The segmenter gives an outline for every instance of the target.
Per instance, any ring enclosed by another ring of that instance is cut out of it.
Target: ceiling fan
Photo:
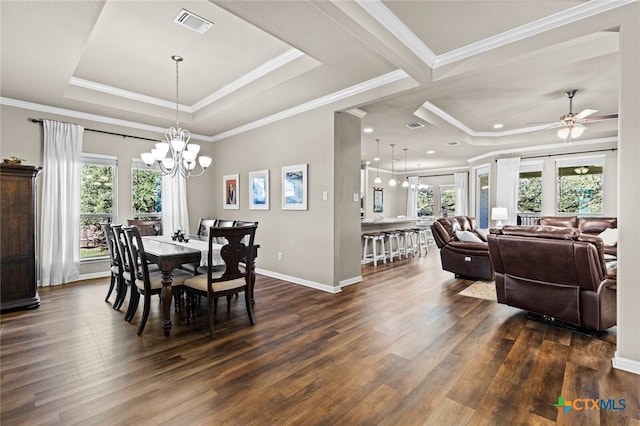
[[[574,89],[564,92],[569,99],[569,113],[561,116],[559,121],[549,122],[527,123],[530,125],[540,125],[548,124],[548,126],[534,131],[541,131],[560,127],[557,135],[566,142],[571,143],[572,139],[581,136],[586,127],[583,123],[599,121],[610,119],[618,118],[618,113],[612,114],[596,116],[591,116],[599,110],[595,109],[585,109],[578,114],[574,114],[572,106],[573,98],[577,91]]]

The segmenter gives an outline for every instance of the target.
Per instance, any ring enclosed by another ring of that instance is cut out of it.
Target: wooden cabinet
[[[34,308],[39,306],[40,302],[37,292],[36,271],[36,178],[41,171],[41,167],[25,166],[15,166],[0,164],[0,185],[1,189],[0,200],[0,261],[1,265],[0,280],[0,310],[23,308]]]

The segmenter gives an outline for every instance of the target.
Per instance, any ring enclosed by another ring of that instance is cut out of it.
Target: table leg
[[[172,276],[171,271],[162,271],[162,287],[160,296],[162,301],[163,317],[162,324],[162,328],[164,332],[165,336],[168,336],[170,331],[172,327],[171,316],[172,294],[172,290],[171,286],[172,282]]]

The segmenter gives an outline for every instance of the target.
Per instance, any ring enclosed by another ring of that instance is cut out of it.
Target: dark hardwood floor
[[[544,425],[548,424],[611,425],[640,425],[640,376],[611,368],[616,338],[615,327],[602,336],[587,336],[528,319],[523,311],[489,301],[457,295],[473,281],[455,279],[451,273],[441,271],[438,252],[433,246],[428,255],[384,265],[363,267],[364,282],[347,287],[339,294],[330,294],[259,275],[256,286],[256,326],[249,326],[242,296],[232,301],[231,315],[226,314],[226,300],[220,300],[215,341],[209,340],[205,310],[195,323],[187,325],[180,313],[174,315],[174,327],[169,337],[162,336],[160,304],[155,302],[142,338],[135,335],[142,308],[130,324],[123,321],[123,314],[104,302],[108,281],[98,280],[39,290],[43,305],[38,309],[1,315],[1,421],[3,425],[69,424],[228,425]],[[566,413],[554,406],[560,396],[569,401],[579,399],[625,399],[625,410],[571,410]]]

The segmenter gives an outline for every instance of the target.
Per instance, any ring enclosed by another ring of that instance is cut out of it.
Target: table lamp
[[[502,228],[503,226],[502,220],[507,220],[508,218],[507,208],[503,207],[494,207],[493,209],[492,207],[491,219],[497,221],[496,228]]]

